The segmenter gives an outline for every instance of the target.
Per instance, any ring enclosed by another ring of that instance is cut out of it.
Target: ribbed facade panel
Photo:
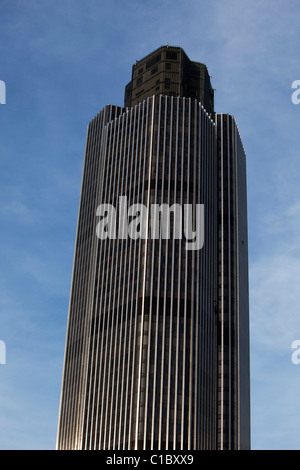
[[[95,261],[95,231],[96,223],[94,215],[97,205],[97,193],[101,178],[102,162],[99,157],[101,147],[105,141],[105,124],[122,112],[122,108],[109,106],[102,110],[98,115],[88,126],[84,162],[76,236],[73,268],[71,286],[68,321],[64,365],[59,418],[59,423],[57,443],[60,448],[68,448],[77,449],[81,447],[83,416],[85,398],[87,361],[89,338],[89,314],[93,289],[93,268]]]

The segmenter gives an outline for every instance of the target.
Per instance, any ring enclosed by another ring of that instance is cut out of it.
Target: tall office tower
[[[248,448],[250,444],[249,429],[249,353],[246,190],[245,181],[245,158],[234,119],[229,116],[214,116],[213,94],[206,66],[190,61],[180,48],[164,46],[133,65],[132,79],[125,89],[125,107],[106,106],[91,122],[88,127],[72,279],[57,441],[57,449],[205,449]]]

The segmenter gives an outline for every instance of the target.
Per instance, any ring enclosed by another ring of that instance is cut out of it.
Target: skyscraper
[[[234,117],[214,114],[214,95],[206,65],[190,61],[182,48],[163,46],[136,63],[132,69],[132,77],[125,90],[125,107],[106,106],[88,125],[71,289],[57,443],[57,449],[240,449],[250,447],[249,334],[246,172],[244,151]],[[204,243],[188,248],[190,238],[185,231],[178,236],[177,229],[185,226],[185,208],[192,207],[190,216],[194,229],[197,218],[195,207],[204,207],[201,228]],[[100,217],[108,214],[110,206],[122,217],[103,238],[97,236]],[[136,216],[135,237],[128,235],[132,216]],[[137,223],[142,206],[148,210],[142,222]],[[158,218],[152,221],[150,207],[157,208]],[[158,225],[164,223],[165,232]],[[99,206],[105,209],[100,215]]]

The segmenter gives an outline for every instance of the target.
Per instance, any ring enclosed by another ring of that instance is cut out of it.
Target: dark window
[[[136,93],[136,97],[140,96],[144,91],[144,89],[140,90],[140,91]]]
[[[158,67],[156,67],[151,70],[151,75],[155,74],[158,70]]]
[[[141,74],[143,72],[143,68],[141,68],[138,70],[138,74]]]
[[[199,69],[191,69],[190,74],[195,77],[199,77],[200,73]]]
[[[159,85],[160,84],[160,80],[157,80],[156,83],[156,85]]]
[[[171,63],[166,63],[166,69],[170,70],[171,68]]]
[[[139,77],[136,82],[136,85],[140,85],[142,83],[143,79],[143,77]]]
[[[146,69],[148,69],[154,65],[161,60],[161,54],[159,54],[157,55],[151,59],[146,63]]]
[[[170,88],[170,78],[166,78],[165,81],[165,88]]]
[[[166,59],[171,60],[177,60],[177,53],[175,52],[166,52]]]

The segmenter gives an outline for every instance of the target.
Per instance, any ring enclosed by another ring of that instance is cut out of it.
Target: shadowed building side
[[[248,245],[246,159],[245,153],[235,120],[232,116],[224,114],[217,114],[216,119],[218,149],[219,181],[219,314],[220,325],[218,339],[219,388],[218,397],[218,449],[250,449],[250,376],[249,353],[249,297],[248,274]]]

